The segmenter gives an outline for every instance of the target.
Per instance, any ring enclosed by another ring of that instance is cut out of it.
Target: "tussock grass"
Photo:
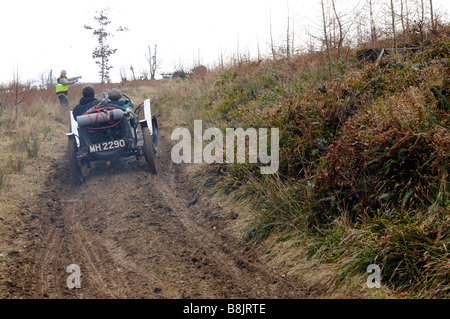
[[[7,170],[3,164],[1,167],[0,165],[0,193],[6,186],[8,181]]]

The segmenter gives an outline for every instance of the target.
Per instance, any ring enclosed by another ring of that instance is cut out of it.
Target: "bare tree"
[[[390,0],[390,4],[391,16],[392,22],[391,27],[392,25],[393,41],[393,46],[396,50],[397,48],[397,40],[396,35],[395,20],[395,16],[394,5],[393,0]]]
[[[410,19],[408,5],[408,0],[404,0],[405,8],[405,13],[406,27],[408,34],[410,31]]]
[[[15,123],[17,129],[19,126],[18,116],[19,112],[19,106],[25,102],[25,100],[26,86],[21,83],[20,81],[18,68],[16,66],[16,70],[13,73],[13,79],[10,84],[10,91],[11,91],[13,95],[13,99],[12,99],[15,110]]]
[[[432,32],[436,32],[436,27],[434,17],[433,6],[433,2],[434,1],[430,0],[430,10],[431,22]]]
[[[259,38],[257,38],[257,59],[259,63],[261,60],[261,55],[260,51]]]
[[[55,80],[53,76],[53,70],[50,70],[48,76],[47,82],[47,86],[51,86],[55,85]]]
[[[273,39],[272,27],[271,10],[270,12],[270,44],[273,61],[274,59],[275,61],[276,55]]]
[[[290,29],[289,31],[290,25],[290,18],[289,7],[289,3],[287,3],[287,24],[286,41],[286,57],[288,61],[290,58]]]
[[[406,33],[406,29],[405,20],[404,11],[403,0],[400,0],[400,19],[402,27],[402,28],[403,33]]]
[[[173,65],[174,72],[172,74],[172,78],[175,78],[186,79],[189,75],[183,62],[179,61],[178,63],[174,62]]]
[[[40,88],[45,89],[49,88],[53,86],[55,81],[52,74],[53,72],[51,69],[48,73],[44,72],[43,71],[40,75]]]
[[[127,78],[126,71],[124,67],[121,67],[120,72],[121,83],[122,82],[127,82],[128,79]]]
[[[142,69],[141,68],[140,73],[139,79],[142,80],[148,80],[148,73],[146,69]]]
[[[344,38],[343,26],[341,20],[340,16],[337,11],[336,9],[335,0],[332,0],[332,6],[335,19],[337,23],[338,29],[338,34],[339,32],[337,44],[338,53],[338,57],[340,60],[341,56],[341,49],[343,44]]]
[[[425,21],[425,7],[424,0],[420,0],[421,4],[420,2],[421,15],[421,19],[420,19],[422,22],[423,24]]]
[[[296,54],[295,53],[295,19],[293,19],[292,24],[292,43],[291,45],[292,55]]]
[[[149,69],[150,77],[151,79],[155,79],[156,72],[160,65],[160,60],[158,59],[157,52],[157,45],[155,44],[153,53],[150,45],[148,45],[148,55],[145,55],[147,61],[149,65]]]
[[[373,16],[373,9],[372,0],[369,0],[369,5],[370,23],[370,30],[372,44],[373,43],[377,41],[377,33]]]
[[[223,51],[221,47],[221,51],[219,57],[219,64],[222,70],[224,69],[224,60]]]
[[[136,80],[135,71],[133,65],[129,65],[131,66],[129,67],[131,72],[132,81],[135,81]]]
[[[240,49],[240,37],[238,33],[237,45],[236,56],[236,60],[238,64],[238,67],[241,68],[243,61],[243,56]]]
[[[328,68],[329,76],[331,79],[331,62],[330,47],[328,33],[327,22],[326,15],[325,11],[324,0],[321,0],[322,21],[323,23],[323,32],[326,49],[327,56],[328,62]]]

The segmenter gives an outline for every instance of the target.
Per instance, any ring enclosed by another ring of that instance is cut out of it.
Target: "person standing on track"
[[[71,78],[67,78],[67,74],[65,70],[62,70],[60,76],[57,80],[56,90],[56,94],[60,102],[61,106],[66,107],[68,107],[68,95],[69,85],[76,84],[81,77],[81,76]]]

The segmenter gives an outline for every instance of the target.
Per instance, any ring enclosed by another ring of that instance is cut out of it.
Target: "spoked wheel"
[[[69,170],[70,178],[72,182],[73,185],[77,185],[81,183],[83,179],[82,169],[81,168],[76,161],[77,145],[76,141],[74,137],[69,137],[68,142],[68,148],[67,153],[69,166]]]
[[[157,174],[155,159],[155,155],[156,151],[153,142],[153,138],[148,127],[144,127],[142,130],[143,134],[144,146],[144,155],[148,165],[149,169],[153,174]]]

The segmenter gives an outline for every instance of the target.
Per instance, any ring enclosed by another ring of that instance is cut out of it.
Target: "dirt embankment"
[[[22,233],[27,246],[10,263],[4,298],[307,298],[312,292],[279,276],[260,263],[251,249],[238,243],[224,231],[228,221],[216,214],[218,209],[205,198],[197,198],[183,167],[170,161],[170,145],[162,135],[157,159],[159,174],[155,176],[146,171],[144,162],[129,161],[114,170],[96,166],[85,183],[78,187],[69,186],[64,157],[55,160],[46,182],[46,189],[32,206],[22,207],[23,226]],[[67,288],[67,267],[72,264],[79,265],[81,272],[81,289],[71,289]],[[162,127],[162,134],[168,134]]]

